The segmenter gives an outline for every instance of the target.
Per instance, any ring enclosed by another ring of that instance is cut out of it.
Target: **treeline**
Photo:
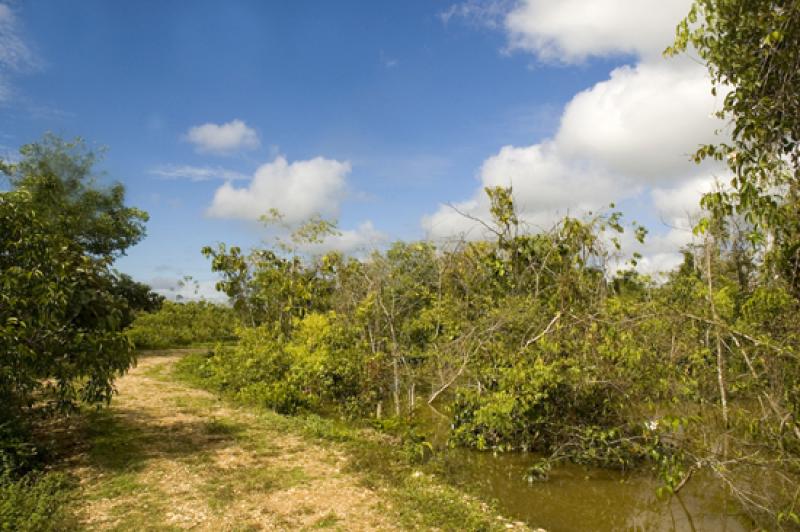
[[[195,368],[196,374],[225,393],[287,413],[309,410],[356,418],[413,417],[427,402],[451,417],[453,443],[483,450],[537,452],[548,458],[535,469],[543,477],[553,462],[563,460],[625,468],[647,465],[655,467],[670,490],[678,491],[699,467],[717,475],[757,515],[760,508],[793,519],[790,509],[798,486],[798,390],[800,335],[796,278],[784,276],[732,223],[713,223],[698,244],[685,248],[683,265],[658,284],[630,269],[620,272],[610,269],[620,258],[614,235],[624,230],[618,212],[585,220],[566,218],[550,231],[533,235],[522,231],[509,188],[487,189],[492,205],[494,239],[437,248],[428,242],[398,243],[361,261],[332,253],[316,258],[261,248],[246,256],[237,248],[218,247],[205,250],[243,322],[238,345],[217,348]],[[297,245],[329,228],[315,222],[294,233]]]
[[[361,261],[333,253],[313,258],[297,251],[306,244],[319,242],[333,226],[316,218],[294,232],[292,243],[247,252],[220,244],[203,250],[243,323],[239,345],[216,348],[208,357],[191,359],[195,376],[230,395],[289,413],[311,410],[365,420],[391,416],[412,421],[426,402],[450,418],[452,443],[492,451],[534,451],[545,458],[531,468],[530,478],[546,478],[552,463],[565,460],[622,468],[651,467],[662,478],[664,491],[678,493],[700,469],[719,481],[761,527],[800,527],[800,152],[800,82],[800,2],[698,0],[678,29],[671,55],[691,49],[706,62],[716,89],[725,92],[719,116],[733,124],[724,142],[699,148],[694,160],[713,159],[726,166],[732,178],[702,198],[703,217],[696,225],[694,243],[683,248],[683,263],[658,283],[637,273],[634,255],[627,270],[619,270],[621,215],[613,213],[580,220],[566,217],[550,231],[533,234],[524,231],[510,189],[490,188],[491,219],[482,221],[491,239],[440,246],[425,242],[398,243]],[[638,240],[647,236],[641,227],[633,227]],[[266,221],[281,219],[274,211]]]
[[[137,349],[159,349],[208,345],[218,342],[230,342],[236,340],[235,331],[238,320],[232,308],[204,301],[173,302],[165,300],[157,311],[140,313],[133,322],[126,333]]]

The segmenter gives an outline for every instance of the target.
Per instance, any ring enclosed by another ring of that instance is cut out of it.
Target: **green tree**
[[[82,141],[67,142],[48,134],[42,141],[22,146],[20,162],[0,164],[0,170],[8,176],[14,190],[0,193],[0,373],[0,458],[13,468],[22,448],[30,450],[23,428],[34,414],[61,414],[74,409],[80,402],[101,403],[111,400],[114,378],[124,372],[135,361],[131,343],[122,332],[139,310],[158,307],[161,300],[144,285],[111,269],[114,260],[144,236],[146,213],[125,205],[123,185],[100,188],[94,175],[95,156]]]
[[[107,187],[100,187],[94,171],[98,156],[80,139],[68,142],[52,134],[46,134],[41,141],[25,145],[20,148],[21,159],[18,163],[0,165],[0,169],[7,175],[14,188],[27,190],[30,195],[30,201],[43,221],[48,222],[51,231],[57,229],[82,246],[88,253],[99,256],[115,257],[124,254],[127,249],[141,240],[145,235],[145,224],[149,218],[146,212],[125,205],[125,188],[118,182]]]
[[[108,268],[108,259],[98,259],[86,254],[79,244],[56,231],[39,216],[29,191],[21,190],[0,194],[0,294],[0,350],[3,354],[0,364],[0,412],[5,421],[18,416],[44,398],[53,409],[64,411],[74,407],[77,401],[100,402],[110,400],[113,388],[113,379],[132,364],[133,356],[129,341],[121,333],[126,302],[114,292],[114,279]]]
[[[667,50],[668,55],[694,49],[707,65],[714,84],[713,92],[724,96],[723,105],[717,115],[731,123],[730,141],[701,147],[695,156],[698,161],[707,158],[725,161],[733,174],[730,189],[709,193],[702,201],[710,212],[725,215],[738,212],[753,226],[752,241],[772,242],[770,259],[800,297],[800,140],[800,0],[696,0],[687,17],[678,25],[675,45]]]

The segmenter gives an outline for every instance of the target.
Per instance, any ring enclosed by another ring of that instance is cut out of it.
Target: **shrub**
[[[59,473],[30,473],[18,479],[13,479],[9,473],[0,475],[0,530],[26,532],[58,532],[77,529],[75,520],[68,510],[68,504],[72,498],[71,489],[73,484],[68,477]]]
[[[137,349],[161,349],[235,340],[236,316],[231,308],[203,301],[195,302],[178,303],[166,301],[157,312],[143,313],[138,315],[127,333]]]

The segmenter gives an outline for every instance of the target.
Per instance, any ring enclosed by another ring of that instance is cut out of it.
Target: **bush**
[[[0,476],[0,531],[36,532],[63,531],[77,529],[74,518],[69,512],[67,506],[72,497],[71,491],[72,483],[68,477],[59,473],[30,473],[18,479],[14,479],[7,473]]]
[[[294,335],[288,340],[279,329],[271,325],[239,329],[239,342],[234,346],[217,346],[206,359],[195,357],[182,364],[183,369],[191,366],[190,372],[218,390],[245,402],[265,406],[281,413],[294,413],[301,410],[318,411],[334,408],[351,418],[361,412],[354,412],[372,401],[356,401],[361,397],[370,395],[369,381],[363,377],[367,366],[367,361],[345,327],[337,323],[335,312],[325,314],[312,313],[296,321]]]
[[[160,349],[230,341],[235,339],[236,316],[231,308],[203,301],[197,302],[177,303],[166,301],[157,312],[138,314],[127,334],[137,349]]]

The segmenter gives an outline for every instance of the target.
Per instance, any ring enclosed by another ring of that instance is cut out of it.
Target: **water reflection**
[[[528,483],[525,479],[525,472],[536,460],[535,456],[522,453],[509,453],[496,455],[461,449],[443,450],[437,459],[437,470],[451,481],[485,497],[495,499],[500,509],[510,517],[553,532],[565,531],[674,530],[720,530],[734,532],[750,530],[718,484],[711,479],[697,474],[678,496],[658,498],[656,494],[657,482],[645,473],[629,474],[568,464],[552,469],[548,481]],[[444,441],[440,423],[431,423],[431,434],[437,443]]]

